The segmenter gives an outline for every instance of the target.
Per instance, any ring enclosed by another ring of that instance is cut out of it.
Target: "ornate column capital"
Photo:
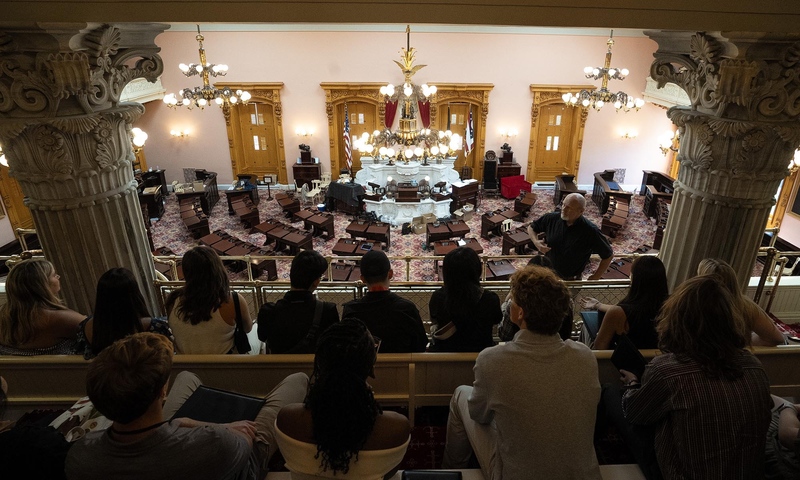
[[[654,55],[655,59],[651,66],[651,75],[661,87],[668,83],[674,83],[682,87],[689,96],[693,110],[724,118],[746,121],[793,122],[800,120],[800,34],[779,34],[740,32],[727,32],[645,31],[646,35],[657,42],[659,47]]]

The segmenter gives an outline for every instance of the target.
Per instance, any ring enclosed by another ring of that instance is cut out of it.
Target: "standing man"
[[[269,353],[278,354],[293,354],[314,353],[319,334],[339,320],[336,303],[324,302],[316,298],[313,293],[317,288],[328,265],[324,257],[314,250],[301,250],[292,261],[290,271],[290,289],[283,298],[274,303],[269,302],[262,305],[258,314],[258,338],[266,343]]]
[[[381,353],[405,353],[425,351],[428,342],[428,338],[417,307],[414,303],[389,291],[390,279],[394,276],[388,257],[381,251],[372,250],[363,255],[360,266],[362,281],[367,285],[368,291],[362,298],[344,303],[342,318],[357,318],[367,326],[371,334],[381,339]]]
[[[562,341],[558,334],[564,316],[570,307],[570,295],[564,283],[548,268],[528,265],[511,276],[511,320],[521,328],[510,342],[483,350],[476,359],[473,386],[460,386],[455,391],[450,404],[443,468],[466,469],[473,451],[479,461],[484,478],[488,480],[524,480],[532,478],[554,480],[601,480],[593,442],[593,433],[600,388],[596,358],[587,346],[570,340]]]
[[[552,260],[556,272],[563,280],[580,280],[583,271],[592,253],[596,253],[602,258],[598,268],[587,280],[599,280],[610,264],[613,256],[613,250],[607,239],[593,223],[583,217],[586,201],[584,197],[577,193],[571,193],[563,199],[561,212],[548,213],[532,223],[528,228],[528,233],[537,250]],[[538,239],[541,233],[545,234],[545,240]]]

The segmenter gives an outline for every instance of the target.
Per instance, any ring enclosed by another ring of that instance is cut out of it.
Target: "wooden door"
[[[347,108],[350,119],[351,148],[353,164],[352,165],[352,171],[354,175],[361,169],[361,155],[356,149],[352,147],[354,140],[359,137],[365,132],[371,135],[378,127],[376,105],[367,102],[347,101]],[[338,106],[337,116],[340,120],[338,130],[340,140],[343,136],[344,122],[344,103]],[[339,168],[346,168],[345,151],[343,142],[339,142]]]
[[[35,228],[31,213],[29,209],[24,203],[24,195],[18,182],[14,178],[9,175],[9,168],[4,166],[0,165],[0,193],[12,227],[16,232],[16,228],[26,228],[30,229]]]
[[[274,118],[273,105],[252,101],[246,105],[240,104],[233,107],[239,110],[237,117],[239,121],[239,129],[241,136],[238,146],[241,150],[239,158],[243,159],[237,166],[237,174],[244,173],[254,175],[260,178],[267,174],[278,175],[279,171],[276,128]]]
[[[444,114],[443,121],[440,122],[441,130],[449,130],[454,134],[458,134],[463,140],[463,144],[466,145],[466,128],[468,121],[470,107],[470,103],[459,102],[455,103],[449,103],[440,107],[440,112]],[[473,176],[475,176],[475,162],[478,140],[476,137],[476,118],[477,112],[475,107],[473,107],[473,149],[467,158],[463,148],[458,153],[455,164],[454,169],[460,173],[462,168],[465,164],[473,167]]]
[[[556,175],[564,173],[572,173],[574,169],[569,147],[573,139],[574,134],[572,130],[574,116],[571,108],[563,104],[553,104],[551,105],[542,105],[540,114],[541,127],[539,131],[534,153],[535,171],[535,178],[528,181],[553,181]]]

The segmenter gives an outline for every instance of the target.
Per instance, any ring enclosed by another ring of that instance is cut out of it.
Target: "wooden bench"
[[[375,378],[370,380],[377,399],[383,404],[408,406],[410,419],[413,423],[415,407],[448,405],[454,389],[459,385],[472,384],[474,363],[477,353],[415,353],[410,354],[379,354],[375,370]],[[0,371],[9,383],[9,407],[28,409],[47,407],[66,407],[85,395],[85,379],[88,362],[78,355],[72,356],[0,357]],[[263,397],[287,375],[296,372],[312,373],[314,355],[176,355],[173,364],[173,377],[180,371],[188,370],[198,374],[206,385]],[[796,368],[800,358],[800,347],[755,347],[754,352],[762,363],[770,380],[772,393],[781,396],[800,396],[800,370]],[[614,383],[619,381],[619,373],[610,360],[612,351],[595,351],[599,366],[600,383]],[[654,350],[643,350],[645,358],[651,358],[658,352]]]

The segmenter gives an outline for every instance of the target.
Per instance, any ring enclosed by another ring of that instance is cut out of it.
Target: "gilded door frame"
[[[785,178],[778,197],[775,210],[772,215],[768,220],[766,228],[771,228],[780,227],[787,212],[796,216],[788,207],[795,195],[800,195],[800,190],[796,187],[800,170],[796,170]]]
[[[376,109],[376,116],[379,127],[384,124],[385,116],[385,106],[383,97],[378,90],[386,83],[366,83],[327,82],[319,84],[325,92],[326,103],[325,103],[329,132],[330,166],[332,179],[337,179],[341,168],[338,154],[341,140],[341,136],[338,132],[338,126],[343,124],[343,120],[337,113],[337,107],[349,101],[356,102],[364,102],[374,105]]]
[[[474,161],[474,165],[464,164],[473,168],[473,178],[483,179],[483,165],[481,161],[484,157],[486,149],[486,123],[489,107],[489,95],[494,86],[493,84],[472,83],[468,84],[452,83],[438,83],[434,82],[429,84],[437,86],[437,92],[431,103],[431,127],[441,130],[438,121],[439,117],[438,113],[439,107],[444,106],[452,102],[466,103],[476,107],[479,113],[477,117],[474,134],[476,142]]]
[[[272,107],[277,146],[278,182],[286,185],[288,181],[282,121],[282,106],[280,96],[280,92],[284,85],[282,82],[257,83],[215,83],[216,88],[228,87],[233,90],[239,89],[248,91],[251,95],[251,101],[256,100],[262,103],[268,104]],[[242,139],[237,109],[232,109],[228,106],[224,106],[223,109],[228,137],[232,171],[234,180],[239,172],[239,166],[244,162],[241,157],[242,151],[236,148],[236,139]]]
[[[562,97],[564,93],[573,93],[583,89],[592,90],[597,87],[591,85],[558,85],[530,84],[532,96],[530,140],[528,154],[528,161],[526,171],[526,179],[536,179],[535,162],[535,155],[540,127],[539,116],[541,107],[556,104],[564,104]],[[576,176],[579,169],[585,125],[588,115],[588,110],[581,107],[573,107],[573,123],[577,128],[573,127],[574,136],[571,140],[568,154],[573,167],[572,171],[566,173]]]

